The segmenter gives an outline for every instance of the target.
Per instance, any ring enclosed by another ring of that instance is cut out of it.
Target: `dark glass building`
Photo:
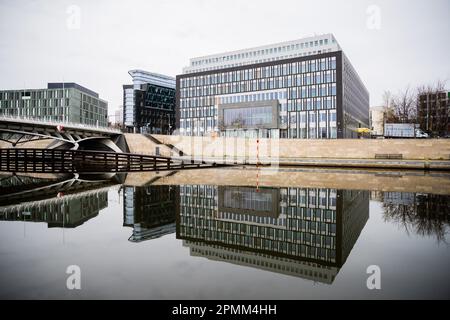
[[[170,77],[140,70],[132,70],[128,72],[133,77],[133,85],[123,85],[124,101],[123,116],[125,132],[165,134],[171,134],[175,128],[175,79]]]
[[[123,190],[124,226],[134,228],[129,240],[133,242],[138,242],[156,238],[175,232],[175,219],[177,207],[177,193],[178,191],[176,186],[151,186],[134,187],[125,186]]]

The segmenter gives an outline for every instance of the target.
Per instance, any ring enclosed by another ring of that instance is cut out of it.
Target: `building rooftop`
[[[73,88],[83,92],[96,98],[101,100],[98,93],[85,87],[73,82],[51,82],[47,83],[47,88],[24,88],[18,89],[4,90],[0,90],[1,91],[32,91],[43,90],[62,89]]]
[[[137,69],[135,69],[128,72],[133,79],[133,85],[139,85],[147,83],[166,87],[175,89],[175,85],[176,81],[174,77],[146,71]]]
[[[256,47],[241,50],[233,51],[199,57],[190,59],[190,65],[182,69],[184,74],[212,70],[258,63],[285,59],[322,53],[342,50],[332,34],[330,33],[295,40]]]
[[[83,92],[94,97],[99,98],[99,94],[91,90],[76,83],[70,82],[60,82],[58,83],[48,83],[47,85],[47,89],[56,89],[73,88]]]

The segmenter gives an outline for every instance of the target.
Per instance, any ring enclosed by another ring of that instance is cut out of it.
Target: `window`
[[[224,125],[227,127],[254,127],[272,125],[272,106],[264,106],[262,107],[255,107],[231,108],[223,110]]]
[[[330,122],[335,122],[336,120],[336,113],[334,112],[330,112]]]

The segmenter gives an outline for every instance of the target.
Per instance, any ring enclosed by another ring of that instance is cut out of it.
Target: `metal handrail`
[[[23,123],[38,124],[43,124],[55,126],[62,125],[72,128],[86,129],[90,130],[103,131],[114,133],[123,133],[118,129],[116,129],[107,127],[88,125],[80,123],[70,122],[66,120],[57,121],[39,118],[30,117],[16,116],[4,115],[0,115],[0,121],[18,121]]]

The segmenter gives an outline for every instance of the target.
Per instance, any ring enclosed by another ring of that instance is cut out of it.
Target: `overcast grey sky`
[[[390,90],[395,93],[408,85],[415,86],[450,79],[449,54],[450,0],[387,0],[383,1],[349,0],[316,0],[312,1],[294,0],[169,0],[165,1],[145,0],[60,1],[50,0],[29,1],[13,0],[0,0],[0,89],[37,88],[45,87],[47,82],[59,81],[76,82],[97,92],[109,102],[110,114],[122,101],[122,84],[131,83],[127,70],[138,68],[174,76],[180,73],[191,57],[199,56],[295,39],[321,33],[333,33],[364,82],[370,93],[371,105],[380,104],[383,91]]]

